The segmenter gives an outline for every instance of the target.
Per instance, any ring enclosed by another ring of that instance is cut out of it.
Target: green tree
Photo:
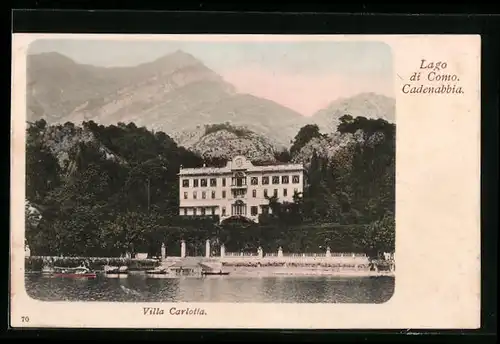
[[[122,213],[118,215],[113,223],[108,223],[107,232],[103,235],[109,239],[107,241],[114,237],[114,248],[121,251],[123,253],[129,253],[134,256],[138,252],[150,251],[152,242],[152,240],[157,238],[157,234],[161,231],[162,225],[158,214],[154,213],[147,214],[139,212],[131,212]],[[162,246],[159,241],[159,246]]]
[[[277,162],[282,163],[288,163],[290,162],[292,157],[289,151],[285,148],[275,153],[275,158]]]
[[[363,242],[367,255],[372,258],[376,258],[385,252],[393,253],[395,249],[395,227],[394,214],[387,212],[381,219],[374,222],[367,228]]]
[[[295,137],[291,147],[290,148],[290,154],[293,158],[311,139],[322,136],[318,126],[314,124],[308,124],[301,128]]]
[[[60,168],[56,159],[49,151],[37,142],[31,145],[27,145],[26,150],[26,197],[33,202],[41,202],[47,194],[49,192],[60,185]]]

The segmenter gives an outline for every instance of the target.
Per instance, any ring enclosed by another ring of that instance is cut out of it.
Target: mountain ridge
[[[188,131],[196,131],[200,123],[214,125],[227,122],[238,127],[246,127],[257,135],[265,136],[277,149],[289,146],[299,129],[307,124],[317,124],[323,133],[334,133],[340,117],[345,114],[394,120],[395,105],[392,98],[373,93],[363,93],[347,98],[339,98],[309,117],[269,99],[238,92],[235,87],[191,54],[179,50],[151,61],[132,66],[106,67],[80,63],[58,52],[51,52],[28,55],[27,106],[29,120],[44,118],[50,123],[60,123],[71,122],[77,124],[91,120],[100,124],[133,123],[154,130],[163,131],[175,139],[189,136]]]
[[[281,133],[276,133],[281,144],[287,144],[295,130],[302,124],[303,118],[301,114],[270,100],[236,92],[235,87],[190,54],[178,51],[146,63],[131,67],[99,67],[81,64],[59,53],[46,53],[28,56],[28,112],[30,121],[43,117],[50,123],[63,123],[68,121],[76,124],[90,120],[105,124],[136,121],[138,125],[144,125],[156,130],[162,130],[171,135],[198,125],[201,117],[207,123],[214,124],[229,121],[237,125],[246,124],[267,135],[267,127],[271,126],[274,130],[284,124],[288,127]],[[255,123],[266,123],[260,126]]]
[[[373,92],[364,92],[350,97],[341,97],[333,101],[324,108],[317,111],[311,116],[311,120],[320,127],[320,131],[325,132],[331,132],[335,131],[341,117],[346,114],[356,117],[361,116],[368,118],[381,118],[391,123],[395,123],[395,99],[384,95]]]

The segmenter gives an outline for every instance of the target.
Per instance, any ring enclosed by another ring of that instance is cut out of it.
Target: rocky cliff
[[[174,138],[181,145],[201,156],[204,159],[211,158],[228,160],[237,155],[244,155],[254,162],[258,163],[275,162],[275,153],[277,152],[276,143],[268,139],[264,136],[256,133],[244,127],[234,126],[228,123],[222,124],[198,126],[196,129],[186,131]]]

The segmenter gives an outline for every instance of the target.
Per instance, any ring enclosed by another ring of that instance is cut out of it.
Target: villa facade
[[[270,213],[268,197],[277,196],[279,202],[292,202],[294,193],[302,193],[304,185],[304,168],[302,164],[285,164],[266,166],[256,166],[243,156],[237,156],[227,162],[227,166],[220,168],[209,167],[193,168],[181,168],[179,172],[179,197],[180,203],[179,215],[183,216],[218,215],[221,222],[231,217],[243,217],[258,223],[259,214]]]

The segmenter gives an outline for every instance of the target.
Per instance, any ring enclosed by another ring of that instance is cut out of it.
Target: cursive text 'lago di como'
[[[410,83],[403,84],[402,91],[405,94],[464,94],[463,87],[459,85],[460,79],[458,75],[448,72],[447,73],[448,63],[444,61],[428,61],[422,59],[418,70],[413,73],[409,79]],[[427,83],[426,85],[423,81]]]

